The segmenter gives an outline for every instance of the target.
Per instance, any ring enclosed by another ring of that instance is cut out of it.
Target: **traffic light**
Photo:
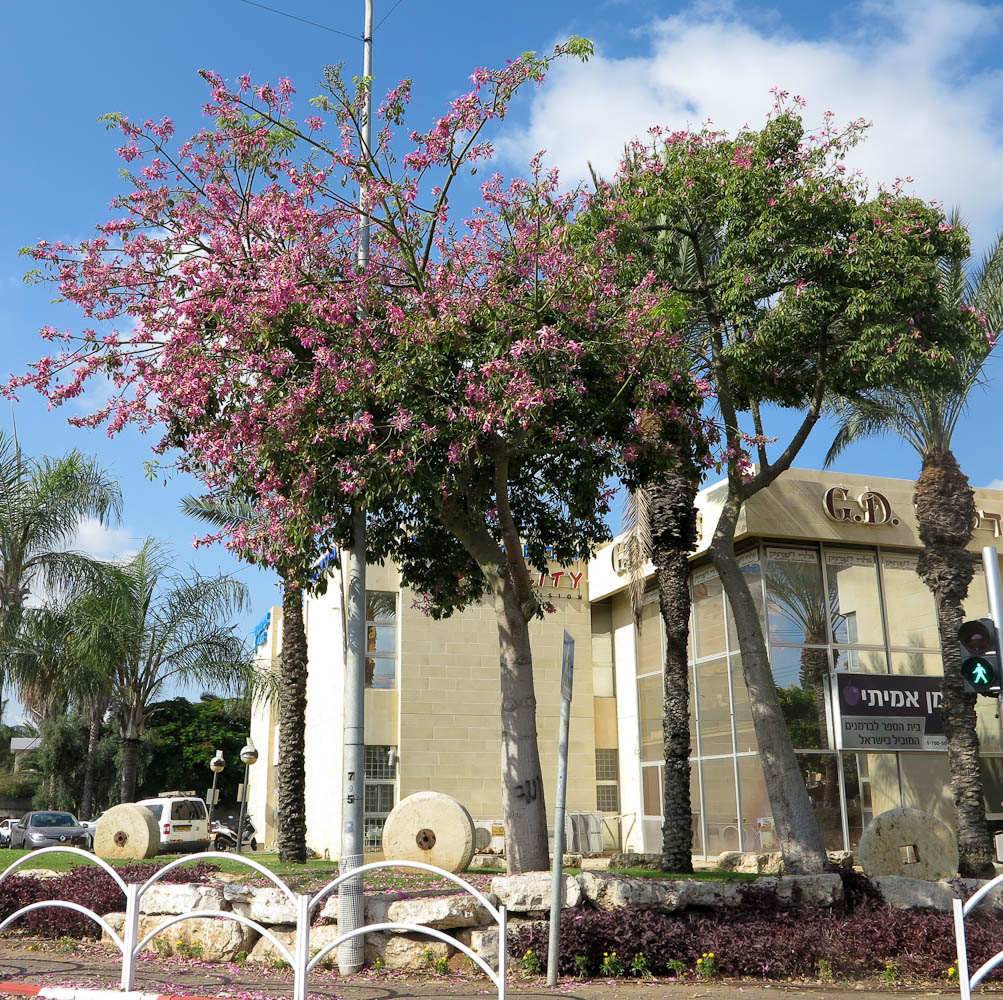
[[[1001,663],[998,634],[992,618],[965,621],[958,629],[958,638],[961,649],[961,672],[966,691],[992,697],[999,696],[1001,689]]]

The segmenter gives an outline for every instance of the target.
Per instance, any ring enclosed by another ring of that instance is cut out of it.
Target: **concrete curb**
[[[46,987],[32,984],[0,981],[0,994],[13,994],[18,996],[41,997],[47,1000],[218,1000],[211,998],[182,995],[146,993],[139,991],[125,991],[110,989],[102,989],[67,987]]]

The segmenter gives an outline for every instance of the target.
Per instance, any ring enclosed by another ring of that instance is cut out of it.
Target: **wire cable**
[[[404,0],[397,0],[394,4],[384,16],[377,24],[374,29],[374,32],[379,29],[394,12],[403,1]]]
[[[361,36],[348,33],[331,27],[264,4],[260,3],[255,0],[240,0],[244,3],[307,24],[356,41],[361,40]],[[399,4],[403,0],[397,0]]]

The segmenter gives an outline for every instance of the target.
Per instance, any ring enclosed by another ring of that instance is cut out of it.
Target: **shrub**
[[[558,973],[565,976],[602,974],[605,954],[644,955],[651,974],[678,975],[681,963],[692,974],[705,954],[715,954],[715,975],[777,979],[815,979],[823,969],[831,976],[881,976],[891,962],[898,976],[939,980],[956,957],[952,915],[929,910],[900,910],[885,906],[876,890],[862,875],[843,873],[845,903],[829,908],[805,906],[792,910],[778,909],[775,891],[749,887],[739,908],[719,911],[685,911],[678,914],[646,913],[642,921],[630,910],[598,911],[580,907],[562,912]],[[977,968],[1003,946],[1003,917],[987,914],[967,923],[970,967]],[[524,926],[508,935],[510,955],[520,956],[530,949],[545,955],[549,936],[546,921]]]
[[[31,772],[0,772],[0,799],[30,799],[34,795],[39,779],[39,774]]]
[[[42,879],[24,875],[12,875],[0,883],[0,921],[28,904],[47,900],[66,900],[86,906],[99,915],[125,910],[125,897],[113,879],[98,866],[81,865],[58,877]],[[101,936],[101,927],[89,918],[66,908],[47,907],[25,914],[6,933],[25,933],[35,936],[53,938],[68,936],[76,938],[92,938]],[[163,879],[163,883],[204,882],[219,866],[201,862],[191,866],[171,871]],[[125,882],[145,882],[162,866],[155,864],[134,864],[117,869]]]

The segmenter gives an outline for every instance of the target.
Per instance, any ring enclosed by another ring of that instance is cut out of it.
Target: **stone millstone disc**
[[[97,822],[94,838],[94,851],[97,856],[108,859],[142,859],[155,857],[159,853],[160,837],[156,819],[148,808],[131,803],[124,803],[108,809]]]
[[[425,791],[416,793],[402,800],[390,813],[383,828],[382,841],[383,852],[385,860],[418,861],[428,863],[454,873],[461,873],[467,869],[475,851],[475,826],[470,814],[457,800],[444,793]]]
[[[865,874],[869,876],[893,875],[932,880],[955,877],[958,873],[959,855],[955,836],[947,825],[930,814],[911,808],[896,808],[880,814],[868,825],[861,835],[858,851],[859,860]]]

